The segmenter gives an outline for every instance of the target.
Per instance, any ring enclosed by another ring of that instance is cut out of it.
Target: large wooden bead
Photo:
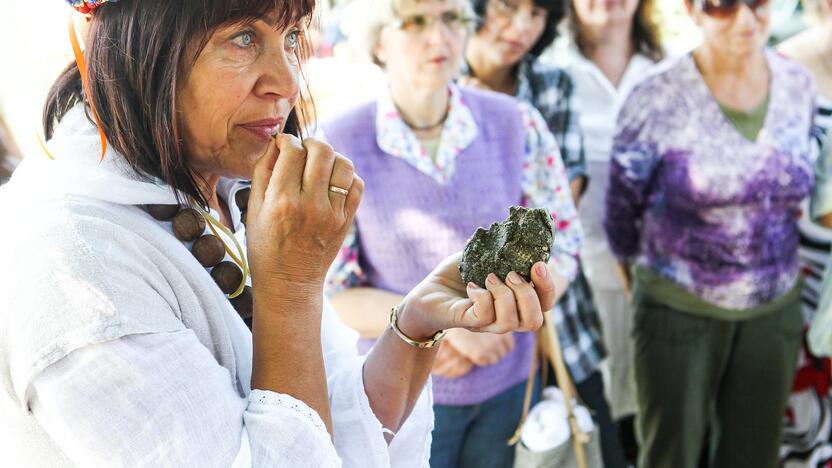
[[[202,235],[206,227],[206,222],[202,215],[196,210],[192,208],[184,208],[173,219],[173,227],[174,235],[181,241],[193,241]]]
[[[243,279],[243,275],[242,271],[235,263],[228,261],[223,261],[215,266],[211,271],[211,276],[220,288],[225,294],[232,294],[238,289]]]
[[[225,253],[225,248],[221,240],[215,236],[210,234],[202,236],[195,241],[192,247],[192,252],[196,259],[205,267],[213,267],[223,260]]]
[[[235,195],[235,201],[238,208],[242,211],[246,211],[248,206],[251,190],[250,188],[246,188],[238,191]]]
[[[253,313],[253,297],[251,287],[246,286],[240,295],[230,300],[234,308],[243,319],[248,319],[252,317]]]
[[[149,204],[145,206],[146,211],[154,218],[161,221],[169,221],[178,213],[180,209],[179,205]]]

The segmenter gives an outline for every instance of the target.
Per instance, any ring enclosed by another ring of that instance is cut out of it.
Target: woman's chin
[[[271,139],[265,143],[258,141],[246,146],[239,154],[243,155],[235,160],[232,167],[227,168],[227,177],[241,179],[251,179],[253,175],[254,169],[257,163],[266,153],[270,144],[273,144]]]
[[[259,158],[256,158],[249,163],[251,164],[244,164],[239,167],[234,169],[229,175],[229,178],[248,180],[252,179],[254,171],[254,167],[256,163]]]

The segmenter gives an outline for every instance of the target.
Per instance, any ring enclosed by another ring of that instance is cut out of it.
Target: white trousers
[[[600,365],[605,387],[606,397],[610,405],[611,415],[614,420],[637,413],[636,392],[632,361],[633,352],[630,334],[633,314],[628,298],[624,290],[606,289],[593,289],[593,295],[597,308],[602,327],[603,339],[608,351],[608,356]]]

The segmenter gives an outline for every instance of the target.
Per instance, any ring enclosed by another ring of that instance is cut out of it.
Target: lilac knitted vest
[[[371,286],[405,295],[434,269],[447,256],[462,249],[470,236],[481,226],[485,227],[508,216],[508,207],[522,202],[521,173],[524,160],[524,129],[516,101],[498,94],[463,89],[462,100],[471,109],[479,131],[478,138],[457,156],[453,176],[447,184],[439,183],[399,157],[384,153],[376,143],[376,103],[366,104],[324,125],[327,138],[335,149],[353,160],[357,173],[366,181],[366,190],[356,217],[361,263]],[[526,379],[530,370],[533,348],[533,334],[517,333],[515,349],[498,364],[476,368],[462,378],[450,379],[434,376],[434,403],[442,405],[465,405],[481,403]]]

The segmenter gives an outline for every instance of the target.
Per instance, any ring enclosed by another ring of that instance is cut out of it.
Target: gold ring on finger
[[[345,196],[348,196],[349,192],[349,190],[339,187],[332,185],[329,186],[329,191],[335,193]]]

